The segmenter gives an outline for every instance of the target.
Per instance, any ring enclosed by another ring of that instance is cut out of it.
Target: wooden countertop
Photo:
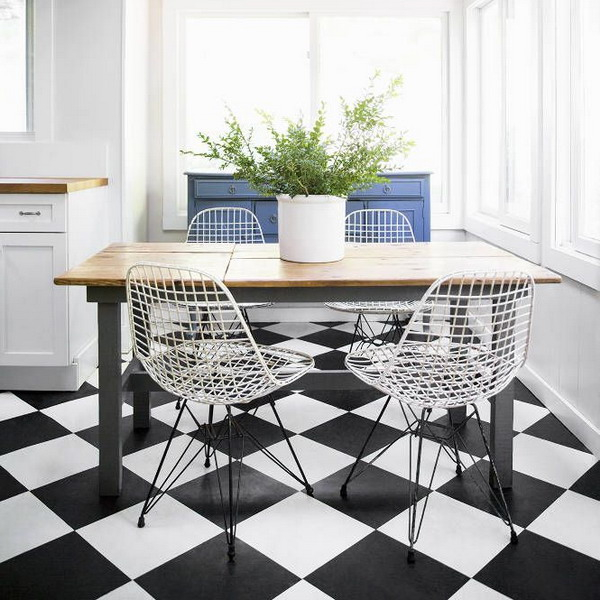
[[[232,287],[327,287],[350,286],[425,286],[448,273],[463,270],[498,271],[523,271],[531,273],[537,283],[560,283],[560,276],[542,267],[483,242],[422,242],[393,245],[382,244],[361,246],[348,244],[346,258],[336,263],[302,264],[283,261],[278,258],[278,244],[223,246],[208,245],[155,243],[131,244],[114,244],[53,280],[58,285],[123,286],[128,268],[139,261],[156,262],[208,271]]]
[[[44,194],[61,194],[79,191],[97,187],[108,186],[108,178],[14,178],[0,178],[0,193],[5,194],[11,193]]]

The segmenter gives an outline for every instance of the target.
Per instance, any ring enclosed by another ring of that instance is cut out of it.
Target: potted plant
[[[378,77],[376,73],[362,96],[352,103],[341,99],[341,118],[337,135],[327,135],[325,131],[326,108],[322,104],[313,125],[308,127],[302,119],[288,120],[285,129],[278,130],[272,117],[264,112],[258,111],[271,137],[271,144],[255,145],[252,140],[252,130],[245,131],[231,110],[226,120],[226,131],[215,140],[202,133],[197,134],[205,149],[199,152],[185,151],[182,152],[220,161],[220,169],[233,168],[235,179],[245,179],[259,194],[276,196],[278,203],[278,217],[280,257],[285,260],[297,262],[330,262],[340,260],[344,257],[344,226],[346,198],[351,192],[369,187],[378,182],[387,180],[377,174],[385,169],[392,158],[409,151],[414,142],[406,140],[404,132],[394,132],[385,113],[386,102],[396,95],[402,83],[401,77],[393,78],[383,91],[376,91],[375,87]]]

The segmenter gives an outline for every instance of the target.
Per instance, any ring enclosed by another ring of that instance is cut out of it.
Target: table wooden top
[[[0,178],[0,193],[23,193],[46,194],[61,194],[79,191],[96,187],[108,186],[108,178]]]
[[[57,285],[79,285],[103,287],[123,286],[128,268],[138,262],[154,262],[206,271],[221,279],[231,288],[244,287],[276,288],[285,287],[396,286],[428,286],[440,277],[452,272],[464,270],[491,271],[524,271],[530,273],[537,283],[560,283],[561,277],[547,269],[513,255],[484,242],[426,242],[422,243],[360,245],[348,244],[345,258],[340,262],[311,264],[282,261],[278,257],[279,249],[277,244],[256,245],[151,243],[135,244],[113,244],[54,280]]]

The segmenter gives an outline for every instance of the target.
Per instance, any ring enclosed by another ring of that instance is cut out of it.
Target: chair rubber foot
[[[462,473],[462,469],[461,467],[457,465],[455,470],[456,474],[460,476]]]
[[[145,520],[144,516],[140,516],[137,524],[138,528],[143,528],[145,525]]]
[[[235,546],[233,545],[228,545],[228,552],[227,550],[228,560],[230,562],[235,562]]]
[[[204,463],[204,465],[206,468],[210,467],[210,459],[207,458]]]
[[[407,553],[407,563],[410,564],[414,564],[415,562],[415,555],[414,550],[410,549],[409,549]]]
[[[181,402],[179,401],[177,401],[175,407],[176,410],[180,410],[181,408]]]
[[[518,537],[515,531],[511,531],[510,542],[514,545],[518,544]]]
[[[314,489],[313,487],[309,485],[310,486],[306,487],[306,492],[308,496],[314,496]]]
[[[340,496],[343,498],[347,498],[347,488],[346,484],[345,484],[341,486],[340,491]]]

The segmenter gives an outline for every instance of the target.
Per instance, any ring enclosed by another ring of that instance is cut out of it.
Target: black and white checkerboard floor
[[[97,497],[97,393],[94,378],[76,393],[0,393],[0,598],[62,599],[236,599],[323,600],[409,598],[479,600],[510,598],[533,600],[600,598],[600,463],[526,388],[517,382],[514,427],[514,486],[508,497],[520,542],[510,546],[507,528],[489,510],[469,476],[456,477],[452,462],[441,462],[431,490],[422,490],[431,496],[414,566],[406,563],[407,487],[407,447],[402,440],[351,486],[346,501],[339,496],[339,487],[383,401],[378,392],[297,392],[278,399],[279,411],[315,491],[314,498],[259,453],[248,449],[244,463],[236,564],[227,563],[214,461],[208,469],[199,460],[148,516],[145,529],[135,527],[141,505],[176,413],[172,396],[156,394],[150,431],[132,431],[131,415],[126,417],[123,495],[115,499]],[[256,335],[259,342],[300,349],[314,355],[318,368],[340,367],[352,335],[348,323],[261,323]],[[285,445],[267,405],[245,422],[274,453],[284,455]],[[395,437],[402,422],[397,405],[387,413],[372,442],[371,454]],[[195,429],[192,419],[183,418],[175,445],[181,447]],[[424,470],[430,469],[434,444],[426,442]],[[206,414],[203,405],[193,406],[201,422]]]

